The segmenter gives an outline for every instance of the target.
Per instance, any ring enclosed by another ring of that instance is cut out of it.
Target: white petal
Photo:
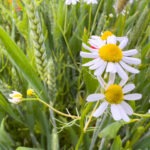
[[[123,101],[120,105],[122,106],[124,110],[128,115],[132,115],[133,114],[133,110],[129,104]]]
[[[11,99],[8,99],[9,102],[16,104],[20,102],[22,100],[15,98]]]
[[[15,95],[13,94],[9,94],[9,97],[13,97]]]
[[[108,62],[106,70],[106,72],[116,73],[116,68],[114,64],[115,63],[109,62]]]
[[[84,43],[82,43],[83,48],[92,52],[96,50],[88,46]]]
[[[126,70],[129,72],[136,74],[139,73],[139,70],[136,69],[126,64],[122,61],[120,61],[121,66]]]
[[[104,62],[105,61],[98,59],[100,60],[93,65],[89,67],[89,69],[94,70],[102,66]]]
[[[110,73],[109,76],[109,80],[108,85],[110,85],[114,83],[116,74],[114,73]]]
[[[89,62],[82,65],[83,66],[90,66],[94,64],[100,60],[100,58],[97,58]]]
[[[72,1],[70,0],[66,0],[65,3],[67,5],[73,4],[72,3]]]
[[[89,39],[88,43],[95,48],[98,49],[105,44],[105,41],[101,40],[100,37],[94,36],[92,36],[91,39]]]
[[[86,2],[88,4],[97,4],[98,3],[97,0],[84,0],[84,2]]]
[[[100,36],[93,35],[89,38],[95,40],[99,40],[100,38]]]
[[[67,5],[73,4],[74,5],[78,2],[80,1],[78,0],[66,0],[65,3]]]
[[[126,73],[118,63],[115,63],[115,64],[117,71],[118,75],[124,80],[126,81],[128,79],[128,75]]]
[[[20,92],[16,91],[12,91],[13,96],[15,94],[22,94]]]
[[[120,43],[128,37],[125,36],[123,37],[116,37],[117,41],[121,42]]]
[[[117,105],[113,104],[111,106],[111,110],[112,116],[114,119],[115,120],[120,120],[121,118],[121,116]]]
[[[20,94],[20,92],[16,91],[11,91],[15,94]]]
[[[14,95],[20,94],[21,96],[21,93],[17,91],[12,91],[11,95],[10,93],[9,96],[10,97],[14,97]]]
[[[80,52],[80,56],[84,58],[95,58],[99,57],[97,53],[90,53],[84,52]]]
[[[97,78],[100,84],[104,89],[106,84],[105,82],[101,76],[97,76]]]
[[[116,38],[113,34],[112,36],[108,36],[107,40],[107,44],[116,44]]]
[[[138,53],[139,52],[135,49],[130,49],[132,50],[124,51],[123,52],[123,56],[132,56]]]
[[[121,49],[122,49],[126,46],[128,42],[128,38],[127,37],[123,37],[125,38],[120,42],[119,47]]]
[[[91,3],[93,4],[97,4],[98,3],[97,0],[92,0]]]
[[[89,40],[88,43],[96,50],[97,50],[101,47],[99,47],[99,43],[100,42],[96,41]]]
[[[128,84],[123,87],[123,92],[124,94],[129,92],[133,90],[135,87],[135,85],[133,84]]]
[[[9,102],[13,102],[13,99],[8,99]]]
[[[92,94],[88,96],[86,100],[89,102],[97,101],[104,98],[104,95],[102,94]]]
[[[125,111],[119,103],[118,105],[117,105],[120,112],[121,117],[124,121],[129,122],[130,120],[130,119],[126,113]]]
[[[124,79],[121,80],[119,84],[122,88],[126,83],[128,81],[128,77],[127,79],[124,80]]]
[[[102,75],[106,67],[107,63],[108,62],[103,61],[105,62],[101,65],[101,67],[97,69],[94,73],[94,75],[98,76]]]
[[[106,102],[104,102],[101,104],[100,105],[97,109],[93,114],[94,117],[98,117],[101,116],[106,109],[108,105],[108,103]]]
[[[141,60],[137,58],[125,57],[124,56],[122,60],[127,63],[133,65],[131,64],[137,65],[141,63]]]
[[[133,93],[135,94],[128,94],[124,96],[124,99],[127,100],[138,100],[142,98],[142,95],[137,93]]]

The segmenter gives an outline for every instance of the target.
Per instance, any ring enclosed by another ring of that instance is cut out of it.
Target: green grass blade
[[[32,87],[40,96],[43,100],[48,100],[47,94],[48,95],[44,89],[44,87],[41,82],[36,73],[30,64],[28,60],[24,54],[21,50],[16,44],[3,29],[4,28],[0,27],[0,38],[6,49],[5,50],[5,54],[6,52],[7,56],[12,63],[14,65],[15,65],[18,70],[23,74],[25,79],[29,82]]]

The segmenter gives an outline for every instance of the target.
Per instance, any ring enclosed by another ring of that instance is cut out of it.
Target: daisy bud
[[[10,102],[16,104],[20,103],[22,99],[22,94],[16,91],[12,91],[12,94],[9,94],[10,99],[7,100]]]

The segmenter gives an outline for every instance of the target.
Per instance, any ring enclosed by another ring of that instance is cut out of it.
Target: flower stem
[[[27,101],[28,100],[35,101],[33,100],[37,101],[36,100],[43,104],[47,107],[54,111],[54,112],[63,116],[72,118],[73,119],[80,119],[80,117],[78,116],[76,116],[68,114],[62,112],[57,110],[58,109],[53,108],[53,107],[42,100],[38,98],[31,98],[27,99],[22,99],[22,101]]]
[[[95,111],[99,103],[99,101],[98,101],[95,106],[86,124],[85,125],[84,130],[83,128],[83,132],[87,132],[86,131],[91,121],[93,114]]]
[[[133,115],[141,117],[150,118],[150,114],[143,114],[133,113]]]
[[[81,143],[84,136],[84,132],[82,132],[76,145],[75,150],[79,150],[79,147]]]

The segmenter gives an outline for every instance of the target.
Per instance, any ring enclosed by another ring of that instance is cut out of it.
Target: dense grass
[[[116,0],[99,0],[97,4],[91,5],[81,2],[76,5],[72,5],[66,6],[64,0],[17,0],[9,1],[0,0],[0,149],[5,150],[11,150],[15,149],[20,150],[33,149],[54,150],[58,149],[67,150],[79,149],[84,150],[90,149],[91,150],[146,150],[150,149],[150,145],[149,141],[150,137],[150,115],[147,113],[150,108],[150,96],[149,92],[150,86],[150,9],[150,4],[149,0],[136,0],[131,4],[129,3],[124,7],[125,13],[117,13],[113,6],[116,4]],[[82,61],[79,54],[82,49],[82,42],[87,43],[88,39],[91,35],[96,35],[100,36],[101,32],[109,30],[117,36],[128,36],[129,40],[126,49],[132,49],[136,48],[139,52],[137,56],[143,62],[138,67],[140,73],[136,75],[129,75],[129,81],[132,81],[136,86],[135,92],[141,93],[143,95],[140,101],[129,103],[137,114],[132,116],[130,122],[126,123],[122,121],[116,122],[112,118],[108,110],[102,117],[96,118],[91,117],[91,113],[96,103],[87,103],[85,97],[99,89],[98,83],[92,73],[86,68],[82,67]],[[14,89],[22,93],[24,101],[16,105],[8,102],[9,95]],[[33,88],[37,96],[27,96],[26,92],[28,88]],[[86,126],[89,119],[91,120],[86,128]]]

